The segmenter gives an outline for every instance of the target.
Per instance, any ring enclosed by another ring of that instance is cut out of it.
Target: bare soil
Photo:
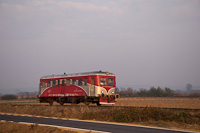
[[[194,109],[200,109],[200,97],[195,98],[183,97],[184,98],[178,97],[136,97],[132,98],[120,98],[115,101],[117,101],[115,105],[116,106],[125,106],[142,107],[147,107],[145,106],[152,107],[171,108],[177,108]]]

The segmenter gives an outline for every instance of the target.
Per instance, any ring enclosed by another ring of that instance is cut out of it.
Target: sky
[[[117,86],[123,87],[140,86],[156,86],[170,87],[173,89],[180,87],[185,87],[188,82],[194,86],[200,86],[200,0],[169,0],[165,1],[159,0],[44,0],[20,0],[16,1],[8,0],[0,0],[0,93],[15,92],[24,90],[31,91],[38,91],[40,77],[53,74],[73,73],[95,71],[99,70],[112,72],[116,74]]]

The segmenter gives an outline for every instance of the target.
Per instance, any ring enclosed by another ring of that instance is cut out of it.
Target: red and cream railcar
[[[106,104],[114,104],[115,102],[115,97],[117,96],[115,93],[115,84],[116,86],[115,76],[113,73],[98,71],[94,71],[96,72],[79,73],[71,74],[55,75],[45,76],[41,77],[40,81],[39,90],[39,96],[40,102],[48,102],[51,106],[55,100],[57,102],[62,105],[65,103],[74,103],[79,104],[77,103],[83,102],[87,104],[92,103],[96,103],[97,105]]]

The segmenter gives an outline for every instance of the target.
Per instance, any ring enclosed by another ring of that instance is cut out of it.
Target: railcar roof
[[[115,74],[114,73],[99,71],[94,71],[92,72],[75,73],[67,74],[63,73],[65,74],[56,75],[52,74],[54,75],[49,75],[41,77],[41,79],[52,78],[58,78],[65,77],[76,76],[91,75],[105,75],[114,76]]]

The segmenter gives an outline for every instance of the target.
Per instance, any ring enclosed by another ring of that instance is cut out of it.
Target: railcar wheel
[[[64,102],[59,102],[60,105],[64,105]]]
[[[102,105],[98,102],[97,101],[97,106],[101,106]]]
[[[83,102],[87,105],[89,105],[91,103],[89,102]]]
[[[49,101],[49,104],[52,105],[53,105],[53,101]]]
[[[53,105],[54,100],[51,98],[49,98],[48,101],[50,105]]]

